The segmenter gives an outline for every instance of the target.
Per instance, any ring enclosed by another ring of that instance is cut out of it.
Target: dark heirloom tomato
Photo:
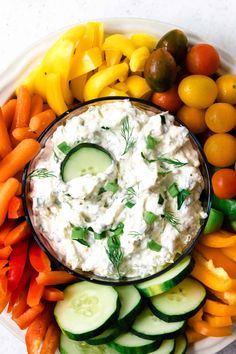
[[[160,48],[151,53],[145,64],[144,72],[144,76],[148,84],[153,91],[162,92],[168,90],[172,85],[176,79],[177,69],[175,61],[172,55],[163,48]]]
[[[168,32],[158,41],[157,48],[163,48],[169,52],[174,58],[177,64],[180,64],[185,59],[187,52],[188,44],[188,40],[184,32],[178,29],[175,29]]]

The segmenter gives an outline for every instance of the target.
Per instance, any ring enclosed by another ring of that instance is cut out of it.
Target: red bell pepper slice
[[[25,241],[20,243],[15,246],[14,247],[10,256],[9,262],[8,283],[8,290],[11,292],[15,290],[19,284],[23,274],[26,262],[28,247],[28,241]]]

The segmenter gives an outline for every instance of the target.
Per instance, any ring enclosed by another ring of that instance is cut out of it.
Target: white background
[[[36,41],[45,35],[58,29],[65,26],[90,19],[110,17],[140,17],[150,19],[156,19],[164,22],[168,22],[187,29],[196,33],[210,43],[214,43],[236,56],[236,0],[200,0],[0,0],[0,72],[4,70],[9,64],[19,54]],[[5,329],[0,324],[0,353],[15,354],[26,354],[25,346],[16,339]],[[232,354],[236,353],[236,346],[231,346],[219,353]]]

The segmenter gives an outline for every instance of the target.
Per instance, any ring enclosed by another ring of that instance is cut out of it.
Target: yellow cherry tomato
[[[236,104],[236,75],[228,74],[224,74],[226,75],[223,75],[216,80],[216,82],[218,90],[217,101],[219,102],[223,102],[232,104]]]
[[[217,87],[215,82],[210,78],[204,75],[191,75],[184,78],[180,83],[178,88],[178,92],[181,99],[186,105],[192,107],[200,109],[204,109],[210,106],[215,101],[217,94]]]
[[[218,133],[220,134],[215,134],[209,137],[206,141],[204,147],[204,151],[206,155],[208,162],[212,164],[213,166],[222,167],[226,167],[230,166],[235,163],[236,159],[236,138],[233,136],[229,134],[225,133]]]
[[[207,125],[209,129],[216,133],[225,133],[231,130],[235,127],[236,123],[236,110],[231,104],[225,103],[215,103],[208,108],[205,115],[205,120]]]
[[[207,127],[206,123],[205,122],[205,110],[192,107],[189,107],[185,105],[184,105],[178,110],[177,115],[177,117],[185,124],[190,131],[196,134],[206,131]]]

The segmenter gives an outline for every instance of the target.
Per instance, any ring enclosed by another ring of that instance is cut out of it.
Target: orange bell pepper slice
[[[224,255],[222,251],[218,249],[212,248],[199,244],[198,244],[196,248],[203,256],[205,258],[208,260],[212,260],[215,266],[217,267],[221,267],[227,272],[230,277],[235,278],[236,278],[236,264],[231,259]]]
[[[209,325],[207,321],[205,321],[201,320],[203,321],[198,321],[194,323],[193,328],[196,332],[200,334],[205,336],[218,337],[230,336],[232,333],[232,331],[230,327],[222,327],[216,328]]]
[[[194,268],[191,275],[201,282],[206,286],[211,289],[218,291],[226,291],[231,289],[233,285],[233,281],[227,274],[223,269],[219,268],[220,272],[222,270],[224,274],[221,272],[216,273],[217,269],[218,268],[213,268],[215,269],[214,273],[212,268],[211,270],[207,264],[211,264],[208,262],[196,252],[193,253],[194,258],[196,261]]]
[[[12,309],[12,319],[15,320],[23,314],[29,308],[27,304],[27,292],[25,289],[20,295],[20,296]]]
[[[194,343],[204,338],[205,338],[205,336],[200,334],[196,332],[192,329],[191,328],[187,328],[185,332],[187,339],[187,340],[189,344]]]
[[[212,293],[219,299],[223,302],[229,305],[236,305],[236,291],[227,291],[221,292],[215,291],[211,289],[208,290]]]
[[[11,219],[16,219],[22,216],[24,216],[24,212],[22,200],[20,197],[15,196],[10,200],[8,208],[8,218]]]
[[[64,300],[64,292],[54,287],[45,287],[43,294],[43,297],[45,300],[55,302]]]
[[[15,321],[20,328],[22,329],[26,329],[37,317],[44,309],[45,305],[41,303],[39,304],[26,310],[23,314],[18,317]]]
[[[202,320],[203,312],[203,306],[197,313],[188,320],[188,324],[191,328],[192,327],[193,323],[194,322]]]
[[[212,315],[219,316],[224,316],[222,317],[229,316],[236,316],[236,306],[234,305],[229,305],[221,303],[220,302],[208,299],[207,299],[205,304],[204,307],[204,311]]]
[[[60,340],[60,336],[61,332],[56,322],[57,321],[53,321],[48,328],[45,336],[43,344],[41,349],[40,354],[54,354],[56,351],[59,345]]]
[[[38,245],[36,242],[33,242],[30,248],[29,253],[29,259],[32,266],[37,272],[44,272],[51,271],[51,263],[48,257]]]
[[[236,235],[226,231],[221,230],[211,233],[212,234],[203,235],[200,240],[200,244],[204,244],[203,245],[215,248],[224,248],[229,247],[236,246]]]
[[[229,258],[235,262],[236,262],[236,248],[235,246],[233,247],[226,247],[222,249],[222,253]]]
[[[232,325],[232,320],[230,316],[216,316],[208,314],[205,314],[205,319],[209,324],[210,326],[218,328],[219,327],[226,327]]]
[[[36,273],[32,276],[31,280],[27,296],[27,305],[31,307],[33,307],[39,304],[43,294],[44,288],[44,286],[37,283],[36,278],[38,274]]]
[[[40,272],[36,279],[36,280],[38,283],[38,284],[46,286],[48,285],[52,285],[63,284],[74,282],[78,280],[78,278],[77,277],[70,274],[65,271],[52,271],[48,272]]]

